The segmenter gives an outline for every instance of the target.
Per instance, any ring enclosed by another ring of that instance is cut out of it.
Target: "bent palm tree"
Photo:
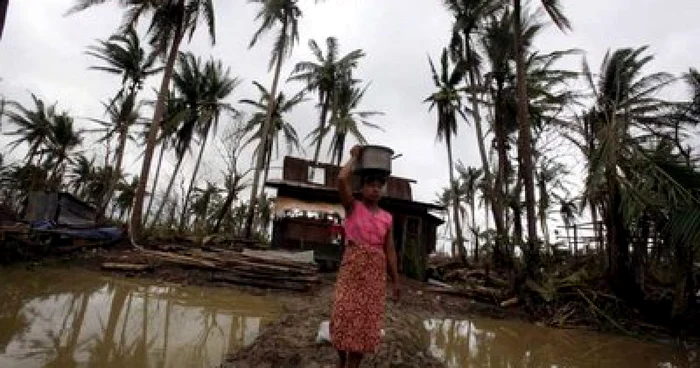
[[[215,40],[215,24],[213,0],[171,0],[167,1],[132,0],[119,3],[128,8],[123,22],[127,27],[135,24],[138,19],[147,14],[151,15],[151,20],[149,28],[150,43],[158,54],[165,56],[166,60],[163,76],[154,109],[154,114],[145,145],[142,168],[131,217],[131,233],[134,238],[138,238],[142,227],[143,206],[151,165],[152,159],[165,111],[166,101],[169,95],[169,86],[180,46],[186,35],[191,39],[199,23],[203,17],[213,44]],[[68,13],[81,11],[91,6],[104,3],[110,0],[80,0]]]
[[[441,71],[439,75],[430,57],[429,62],[434,83],[437,91],[423,101],[430,103],[430,110],[437,109],[437,139],[445,142],[448,159],[448,168],[450,184],[454,198],[458,197],[454,176],[454,166],[452,152],[452,138],[457,132],[457,114],[466,120],[466,118],[461,110],[461,98],[460,94],[464,89],[459,87],[468,66],[462,61],[458,61],[451,72],[449,68],[449,62],[447,49],[443,49],[441,60]],[[467,263],[466,254],[460,218],[459,203],[455,199],[452,204],[453,208],[453,215],[457,245],[462,257],[463,262]]]

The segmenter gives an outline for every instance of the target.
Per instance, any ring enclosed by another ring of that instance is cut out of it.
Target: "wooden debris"
[[[301,291],[309,290],[312,286],[320,283],[320,279],[317,274],[317,265],[285,259],[274,258],[267,256],[244,255],[239,252],[217,248],[216,251],[207,251],[197,248],[192,248],[178,252],[168,252],[156,250],[143,250],[140,254],[151,260],[158,266],[163,265],[210,271],[214,271],[213,280],[242,285],[278,289]],[[143,264],[132,264],[116,262],[102,264],[103,269],[129,272],[130,271],[143,271],[154,267]]]
[[[114,271],[139,272],[151,271],[153,268],[150,264],[140,264],[120,263],[106,262],[101,265],[101,268],[105,270]]]
[[[309,283],[305,283],[294,281],[268,280],[264,279],[239,276],[232,274],[218,273],[214,273],[212,277],[212,281],[219,281],[241,285],[259,287],[297,291],[307,291],[310,287]]]

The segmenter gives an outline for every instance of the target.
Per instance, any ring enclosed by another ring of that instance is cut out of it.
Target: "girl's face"
[[[381,196],[385,183],[385,182],[379,179],[371,179],[365,181],[362,187],[362,194],[363,198],[372,202],[377,202],[380,200]]]

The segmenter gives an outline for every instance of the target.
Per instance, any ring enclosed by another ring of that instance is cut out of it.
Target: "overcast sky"
[[[404,156],[395,161],[395,174],[417,179],[413,195],[421,201],[431,201],[447,181],[446,151],[435,139],[435,117],[422,102],[433,90],[426,55],[436,57],[449,39],[451,20],[439,0],[332,0],[316,5],[310,0],[301,0],[303,16],[300,20],[300,42],[282,72],[285,78],[296,61],[312,59],[306,42],[313,37],[322,45],[327,36],[338,37],[342,54],[357,48],[363,49],[367,55],[361,62],[357,76],[372,83],[363,103],[364,109],[384,111],[385,115],[375,119],[386,131],[364,130],[370,142],[391,147]],[[122,11],[114,5],[102,5],[69,17],[63,15],[75,0],[15,0],[10,2],[5,32],[0,44],[0,93],[8,98],[27,103],[29,90],[47,101],[58,101],[60,107],[79,117],[102,117],[101,101],[113,96],[120,79],[87,69],[96,62],[84,54],[85,47],[110,36],[120,24]],[[648,45],[656,58],[649,71],[663,70],[678,75],[692,66],[700,67],[700,24],[696,21],[700,10],[700,0],[590,0],[584,1],[562,0],[565,12],[572,20],[574,31],[565,35],[550,26],[535,43],[541,51],[575,48],[584,49],[592,69],[596,71],[607,48]],[[258,7],[243,0],[219,1],[215,2],[217,18],[217,44],[212,47],[202,31],[186,48],[205,58],[211,55],[230,66],[232,74],[244,80],[230,102],[258,97],[250,83],[255,80],[269,86],[272,77],[267,68],[270,53],[272,34],[250,51],[247,46],[256,27],[253,19]],[[455,144],[456,157],[471,165],[479,164],[473,129],[464,123]],[[291,119],[303,138],[317,122],[317,113],[311,100],[292,115]],[[133,173],[141,169],[134,160],[140,152],[137,146],[129,146],[130,158],[125,163]],[[217,178],[219,169],[212,159],[204,169],[206,177]],[[565,61],[567,67],[578,69],[582,63],[579,56]],[[289,94],[297,92],[302,86],[288,83],[283,89]],[[153,98],[154,94],[147,88],[143,97]],[[89,147],[91,152],[100,152],[102,147]],[[13,129],[6,125],[1,128],[6,132]],[[154,88],[159,80],[151,80]],[[213,149],[207,156],[215,157]],[[314,151],[307,148],[307,156]]]

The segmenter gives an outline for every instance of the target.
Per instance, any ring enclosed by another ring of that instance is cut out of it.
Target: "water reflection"
[[[270,299],[239,294],[229,290],[167,286],[153,286],[139,280],[106,278],[92,273],[61,270],[44,270],[37,272],[18,270],[3,270],[0,274],[0,367],[170,367],[210,367],[218,365],[226,353],[251,343],[258,334],[261,323],[276,316],[278,312],[276,304]]]
[[[556,367],[687,367],[699,364],[695,358],[695,353],[665,345],[648,343],[629,338],[581,331],[552,329],[519,322],[483,319],[468,321],[440,320],[434,319],[425,321],[425,326],[430,336],[430,349],[433,355],[442,360],[450,367],[529,367],[533,368]]]

